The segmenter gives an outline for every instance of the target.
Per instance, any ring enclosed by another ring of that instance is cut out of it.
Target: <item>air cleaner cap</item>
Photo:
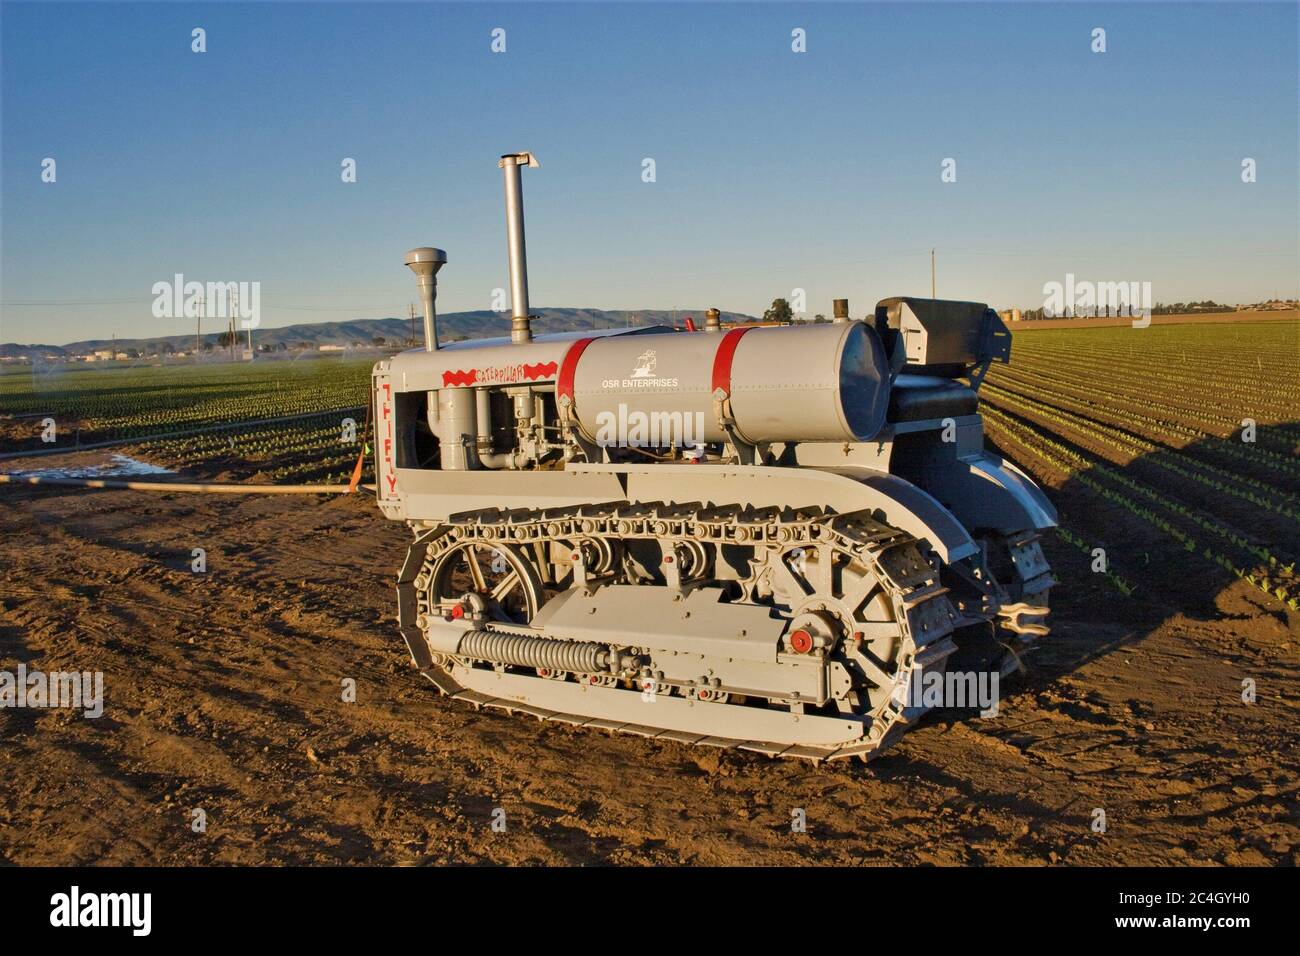
[[[404,258],[404,263],[418,275],[434,275],[448,260],[447,253],[443,250],[432,247],[420,247],[408,251]]]

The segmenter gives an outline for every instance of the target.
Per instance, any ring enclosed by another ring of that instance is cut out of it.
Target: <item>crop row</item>
[[[45,375],[0,374],[0,412],[18,415],[49,415],[59,426],[59,443],[79,440],[84,443],[181,432],[213,424],[282,417],[365,405],[368,393],[369,362],[316,359],[299,362],[277,361],[237,365],[78,370]],[[33,422],[33,442],[40,429]]]
[[[1146,523],[1176,540],[1186,552],[1194,554],[1223,567],[1294,609],[1300,609],[1300,593],[1293,580],[1295,562],[1250,539],[1218,521],[1115,470],[1029,428],[1000,410],[985,407],[986,418],[994,432],[1000,432],[1053,469],[1141,519]],[[1203,545],[1169,517],[1184,521],[1254,559],[1251,565],[1240,563],[1219,546]]]
[[[1059,370],[1017,366],[999,370],[988,378],[992,384],[1030,391],[1039,396],[1085,404],[1090,411],[1149,430],[1164,431],[1171,424],[1183,425],[1180,434],[1197,433],[1208,436],[1227,437],[1239,432],[1246,417],[1261,423],[1257,427],[1257,440],[1278,450],[1288,450],[1300,436],[1300,426],[1287,423],[1268,423],[1262,409],[1254,408],[1251,415],[1234,416],[1220,413],[1222,406],[1207,407],[1204,401],[1197,402],[1192,410],[1165,400],[1157,400],[1150,389],[1135,385],[1120,389],[1108,380],[1099,382],[1096,376],[1077,379]],[[1295,412],[1292,408],[1277,407],[1268,418],[1279,418]]]
[[[1127,432],[1043,403],[1028,397],[991,386],[985,386],[986,392],[994,398],[994,405],[1008,408],[1022,415],[1048,421],[1080,435],[1085,440],[1108,446],[1130,457],[1144,456],[1144,462],[1200,484],[1213,491],[1227,495],[1300,522],[1300,504],[1295,497],[1271,485],[1233,473],[1148,441]]]

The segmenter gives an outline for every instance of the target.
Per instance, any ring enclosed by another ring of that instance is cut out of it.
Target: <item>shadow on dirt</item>
[[[1254,445],[1239,438],[1207,438],[1178,449],[1162,449],[1121,464],[1102,460],[1098,451],[1052,433],[1050,440],[1099,462],[1095,467],[1063,479],[1039,470],[1036,477],[1060,512],[1060,528],[1043,532],[1041,541],[1059,584],[1051,590],[1052,633],[1024,658],[1028,670],[1009,683],[1008,690],[1039,688],[1102,657],[1136,645],[1169,621],[1237,622],[1244,630],[1260,618],[1271,617],[1285,626],[1297,616],[1285,606],[1288,598],[1300,597],[1300,582],[1295,574],[1300,535],[1300,459],[1300,422],[1259,427]],[[1000,448],[987,438],[989,447],[1033,475],[1040,460],[1015,443]],[[927,718],[946,722],[971,716],[944,711]],[[1022,420],[1024,427],[1042,432],[1032,421]]]

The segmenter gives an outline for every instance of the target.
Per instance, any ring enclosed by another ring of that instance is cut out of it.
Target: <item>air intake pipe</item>
[[[529,151],[503,155],[498,164],[503,169],[506,212],[509,276],[512,307],[511,338],[513,344],[525,344],[532,341],[529,306],[521,174],[521,167],[539,168],[540,164]]]
[[[426,351],[436,351],[439,347],[437,335],[435,303],[436,297],[436,276],[441,267],[447,263],[447,254],[443,250],[431,247],[421,247],[408,251],[403,262],[416,274],[424,313],[424,334]]]

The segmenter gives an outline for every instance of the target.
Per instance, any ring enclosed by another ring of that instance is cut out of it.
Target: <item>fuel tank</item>
[[[603,444],[612,423],[650,419],[677,421],[681,417],[695,442],[729,441],[724,422],[747,442],[824,441],[862,442],[875,436],[884,424],[888,403],[889,371],[885,352],[874,329],[857,322],[823,325],[735,328],[726,332],[690,333],[602,338],[577,345],[567,354],[558,379],[557,394],[570,397],[578,423],[591,439]]]

